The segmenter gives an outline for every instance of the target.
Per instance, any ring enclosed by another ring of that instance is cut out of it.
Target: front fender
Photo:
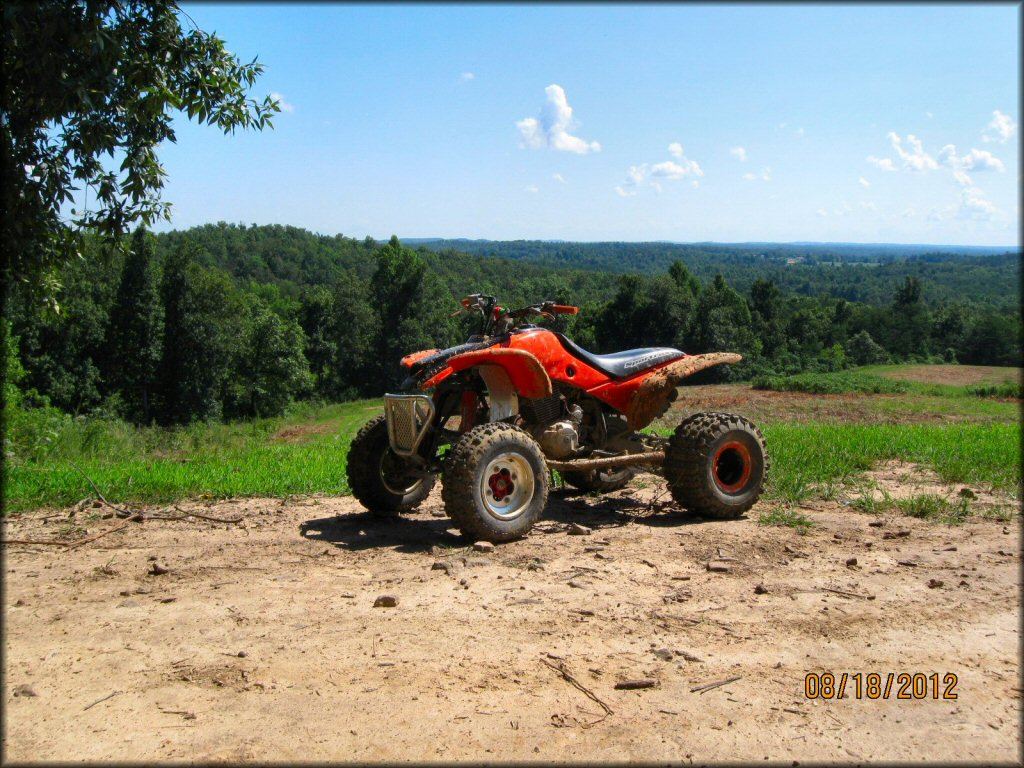
[[[536,356],[525,350],[502,348],[490,348],[482,350],[468,352],[454,356],[447,361],[447,367],[422,385],[421,389],[429,389],[456,372],[470,368],[486,365],[496,366],[504,370],[518,396],[532,399],[551,395],[553,390],[550,378]]]

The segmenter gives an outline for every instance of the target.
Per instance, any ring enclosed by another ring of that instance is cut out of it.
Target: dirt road
[[[693,521],[656,500],[659,479],[643,474],[630,491],[603,498],[554,491],[548,513],[529,538],[477,552],[450,527],[436,490],[421,510],[400,521],[371,519],[352,499],[249,500],[181,508],[219,517],[245,516],[239,524],[195,520],[139,522],[76,549],[11,544],[5,562],[5,752],[8,761],[194,760],[379,761],[770,761],[1019,761],[1020,516],[1009,522],[975,518],[956,528],[903,517],[872,517],[826,501],[799,510],[817,524],[808,534],[756,522],[764,503],[737,522]],[[53,538],[68,519],[51,511],[22,516],[6,524],[7,539]],[[848,673],[842,700],[806,697],[805,676]],[[931,674],[924,700],[899,699],[900,680],[884,691],[888,674]],[[90,508],[74,518],[94,534],[116,525],[117,518],[85,521]],[[882,675],[875,700],[863,677],[859,697],[853,673]],[[617,682],[653,680],[652,688],[616,689]],[[373,607],[383,594],[397,597],[396,607]],[[571,536],[573,521],[593,531]]]

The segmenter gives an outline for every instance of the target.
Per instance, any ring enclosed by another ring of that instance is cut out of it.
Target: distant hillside
[[[1004,307],[1018,304],[1021,251],[995,248],[881,244],[763,243],[736,244],[647,242],[643,243],[609,242],[587,243],[540,241],[509,241],[421,239],[404,242],[439,252],[454,251],[543,265],[560,270],[568,268],[619,273],[657,274],[666,272],[675,260],[681,261],[700,279],[707,282],[720,272],[741,292],[748,292],[756,278],[772,279],[784,293],[833,297],[874,304],[889,304],[896,288],[908,276],[920,278],[927,301],[971,301]]]

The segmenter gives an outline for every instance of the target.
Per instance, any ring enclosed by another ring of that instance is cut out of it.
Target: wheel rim
[[[748,445],[738,441],[729,441],[720,446],[715,453],[712,464],[712,477],[717,487],[724,493],[733,494],[740,492],[746,485],[750,478],[752,471],[752,459]]]
[[[480,498],[487,513],[499,520],[508,521],[516,518],[525,512],[534,495],[535,482],[533,470],[526,458],[515,452],[506,452],[492,459],[486,466],[480,477]]]
[[[423,477],[414,478],[402,474],[402,467],[389,448],[383,452],[379,464],[379,473],[382,484],[391,493],[397,496],[405,496],[417,490],[423,482]]]
[[[622,481],[629,472],[629,469],[622,469],[618,470],[600,470],[596,472],[596,480],[606,483],[614,483]]]

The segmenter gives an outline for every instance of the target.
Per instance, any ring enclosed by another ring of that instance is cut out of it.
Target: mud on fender
[[[649,376],[634,393],[626,410],[626,415],[629,427],[633,430],[641,429],[649,424],[666,410],[679,383],[683,379],[702,370],[722,364],[734,364],[742,361],[742,356],[736,353],[721,352],[695,355],[673,362]]]

